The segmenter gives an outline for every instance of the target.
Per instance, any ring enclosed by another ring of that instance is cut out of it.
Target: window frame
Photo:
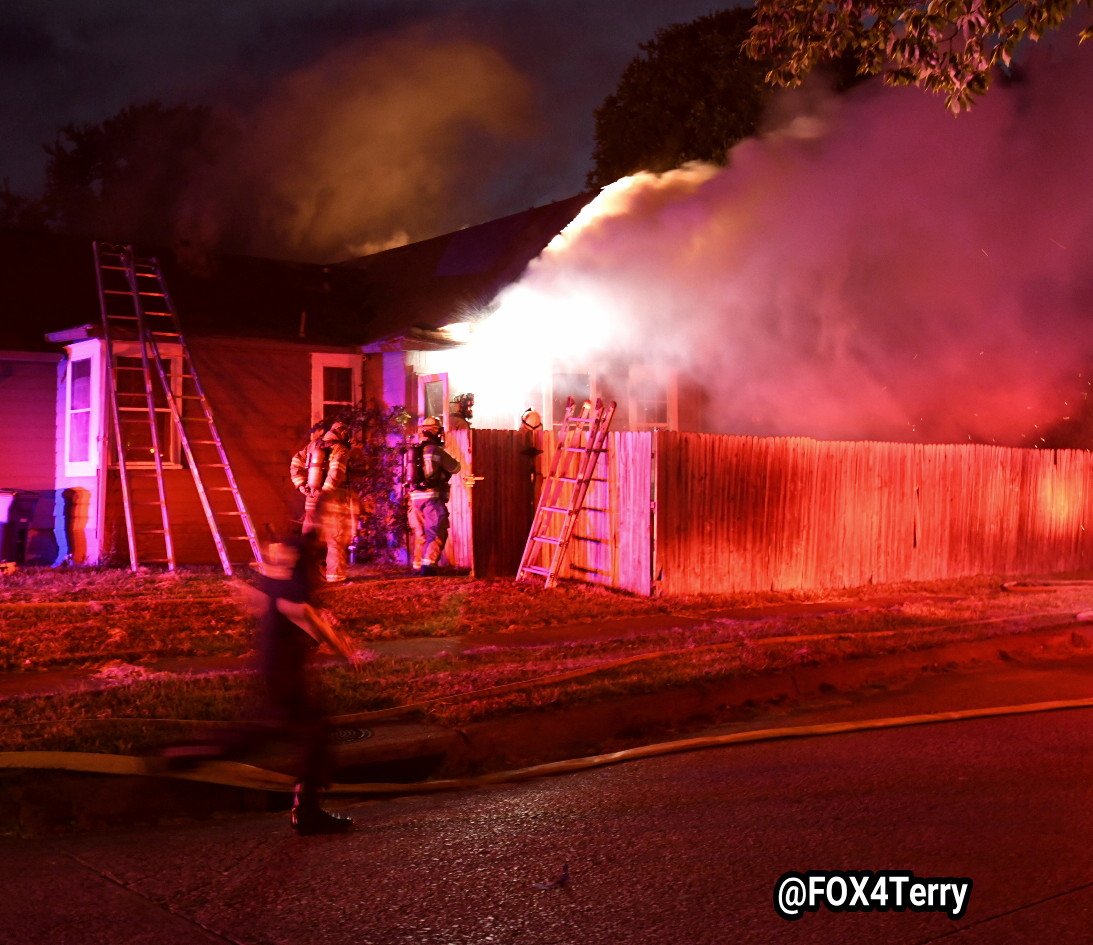
[[[310,396],[311,403],[310,412],[312,425],[323,420],[326,406],[335,405],[350,408],[354,406],[361,400],[363,356],[359,353],[312,352],[310,356],[311,377]],[[327,367],[349,369],[351,373],[351,395],[355,398],[348,402],[326,400],[325,395],[323,370]]]
[[[600,371],[591,366],[583,364],[555,364],[551,369],[544,385],[543,410],[541,414],[544,429],[558,429],[563,421],[565,415],[554,416],[555,389],[555,376],[564,375],[587,374],[589,379],[589,398],[593,406],[601,395],[601,386]],[[576,407],[579,413],[580,404]]]
[[[679,424],[678,372],[673,369],[640,364],[633,364],[629,367],[627,388],[629,428],[633,430],[678,430]],[[651,381],[664,387],[666,394],[666,407],[667,419],[665,424],[651,423],[639,420],[640,414],[637,393],[638,384]]]
[[[65,371],[64,398],[64,431],[63,450],[65,475],[71,477],[83,477],[95,475],[101,466],[103,397],[102,344],[96,339],[71,345],[68,349]],[[89,361],[88,398],[87,460],[72,460],[73,433],[72,422],[73,367],[76,363]]]
[[[417,375],[417,424],[421,424],[427,416],[437,415],[441,417],[443,429],[448,430],[450,426],[449,420],[450,408],[450,389],[449,376],[447,372]],[[442,386],[442,409],[440,414],[426,414],[427,401],[426,396],[427,385],[439,382]]]

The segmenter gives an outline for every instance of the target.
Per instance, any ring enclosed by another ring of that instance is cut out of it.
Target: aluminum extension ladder
[[[549,588],[555,585],[588,490],[600,458],[606,451],[606,439],[617,403],[604,404],[599,398],[594,405],[586,400],[578,413],[573,398],[569,396],[549,474],[545,479],[529,535],[517,573],[516,581],[535,576],[543,578],[545,587]]]
[[[120,481],[131,570],[154,563],[173,571],[177,565],[163,468],[175,439],[184,463],[189,468],[224,574],[233,574],[228,542],[246,543],[254,561],[262,561],[259,543],[187,345],[157,259],[136,257],[132,246],[95,242],[93,247],[105,345],[109,412]],[[147,514],[144,510],[157,505],[159,514]],[[180,365],[180,372],[171,371],[172,362]]]

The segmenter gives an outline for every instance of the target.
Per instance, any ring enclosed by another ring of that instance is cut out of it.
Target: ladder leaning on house
[[[174,571],[176,559],[164,472],[165,451],[174,435],[185,464],[189,468],[224,574],[233,573],[228,542],[246,542],[255,561],[262,560],[258,540],[230,464],[209,403],[200,382],[157,259],[137,257],[131,246],[94,242],[93,248],[106,352],[107,388],[115,458],[118,467],[131,570],[137,570],[143,564],[161,564]],[[180,365],[180,372],[172,371],[172,362]],[[144,511],[157,506],[158,515]]]
[[[545,479],[516,578],[520,580],[533,575],[542,577],[546,588],[555,586],[578,518],[601,455],[605,454],[607,436],[616,405],[614,401],[606,405],[599,398],[594,405],[586,400],[578,413],[573,399],[569,397],[549,473]]]

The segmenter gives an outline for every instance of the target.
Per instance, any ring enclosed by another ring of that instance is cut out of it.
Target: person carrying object
[[[351,818],[321,809],[320,793],[331,781],[331,756],[328,721],[315,692],[315,681],[309,668],[315,651],[325,643],[358,671],[363,661],[346,636],[330,624],[313,605],[315,559],[323,552],[314,531],[292,541],[269,545],[254,585],[239,580],[233,583],[248,609],[258,620],[257,652],[264,693],[265,738],[275,735],[286,737],[299,748],[294,770],[297,780],[290,817],[291,826],[298,834],[342,833],[352,828]]]

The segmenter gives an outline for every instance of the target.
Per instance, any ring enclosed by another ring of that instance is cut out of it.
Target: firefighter
[[[448,536],[449,524],[448,502],[450,478],[461,469],[459,462],[443,449],[443,427],[439,417],[429,417],[420,425],[418,442],[411,449],[408,481],[411,489],[408,522],[414,538],[412,567],[417,574],[424,576],[435,574]]]
[[[293,456],[290,467],[290,476],[294,485],[305,497],[303,533],[317,532],[326,545],[325,580],[332,583],[347,580],[348,545],[353,537],[353,506],[352,497],[346,483],[349,455],[348,428],[342,421],[336,421],[328,426],[320,422],[311,428],[309,444]]]

